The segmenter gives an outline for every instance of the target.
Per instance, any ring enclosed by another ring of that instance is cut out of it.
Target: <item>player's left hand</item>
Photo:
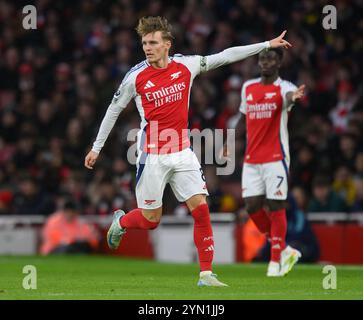
[[[91,150],[87,155],[85,158],[84,164],[86,168],[91,169],[93,169],[93,167],[96,162],[98,157],[98,153],[95,152]]]
[[[219,159],[224,160],[228,161],[227,162],[231,161],[231,154],[229,148],[228,150],[228,146],[226,142],[221,149],[219,153]]]
[[[270,44],[271,48],[277,48],[282,47],[286,49],[293,46],[289,43],[289,42],[283,39],[287,31],[288,30],[284,30],[279,37],[275,38],[271,40],[270,39]]]
[[[300,86],[297,90],[293,92],[292,96],[292,100],[294,103],[297,99],[301,99],[304,96],[305,84],[304,84]]]

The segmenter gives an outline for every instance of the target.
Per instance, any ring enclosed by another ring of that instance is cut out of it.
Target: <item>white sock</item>
[[[211,275],[212,273],[212,271],[204,271],[200,272],[200,277],[206,276],[207,275]]]

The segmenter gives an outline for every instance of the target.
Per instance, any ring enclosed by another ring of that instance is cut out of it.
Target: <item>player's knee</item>
[[[154,225],[149,229],[155,229],[158,225],[160,223],[162,212],[162,208],[158,208],[156,209],[150,209],[152,210],[147,209],[143,209],[142,211],[142,215],[143,215],[145,219],[152,223]]]
[[[204,194],[193,195],[190,199],[189,198],[186,202],[186,204],[191,213],[192,212],[197,208],[202,205],[207,204],[206,197]]]
[[[287,202],[284,200],[275,200],[267,199],[266,202],[267,207],[268,207],[270,212],[277,211],[283,209],[285,209],[287,206]]]

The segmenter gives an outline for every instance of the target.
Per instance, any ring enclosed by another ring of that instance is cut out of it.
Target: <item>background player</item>
[[[139,20],[137,31],[141,38],[146,60],[137,65],[129,71],[123,80],[112,101],[101,124],[97,137],[92,149],[85,158],[85,167],[92,169],[105,142],[119,115],[131,99],[135,100],[141,119],[141,127],[138,143],[137,176],[136,195],[138,208],[126,214],[121,210],[116,211],[107,238],[109,246],[115,250],[118,246],[122,236],[128,228],[153,229],[158,226],[162,212],[162,198],[165,185],[169,183],[178,200],[186,203],[194,219],[194,241],[198,251],[200,270],[199,286],[224,286],[212,272],[212,264],[214,248],[213,234],[206,197],[208,193],[200,165],[190,146],[187,129],[190,89],[194,78],[199,74],[243,59],[270,47],[287,47],[292,46],[283,39],[286,31],[273,40],[247,46],[229,48],[220,53],[204,57],[200,56],[187,56],[177,55],[169,57],[172,39],[171,29],[166,19],[159,17],[147,17]]]
[[[236,126],[238,137],[245,120],[246,124],[246,146],[242,177],[242,196],[245,200],[247,212],[259,230],[267,236],[271,243],[271,255],[266,276],[282,276],[288,273],[301,256],[300,252],[286,245],[285,240],[287,228],[286,213],[286,201],[288,190],[288,171],[290,160],[287,124],[288,115],[295,101],[304,95],[304,84],[297,88],[294,84],[279,77],[279,71],[282,62],[283,52],[280,48],[271,48],[260,52],[258,62],[262,77],[246,81],[242,87],[240,112],[243,114]],[[227,145],[224,145],[224,156],[229,157]]]

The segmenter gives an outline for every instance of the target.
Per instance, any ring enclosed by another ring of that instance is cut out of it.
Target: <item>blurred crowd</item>
[[[322,8],[328,1],[318,0],[277,1],[273,0],[217,0],[161,1],[144,0],[22,1],[0,1],[0,214],[33,214],[48,215],[55,211],[62,199],[70,196],[78,202],[82,214],[109,215],[114,209],[122,207],[126,211],[136,207],[135,194],[135,166],[128,163],[126,155],[131,143],[126,138],[129,130],[139,127],[139,117],[133,102],[123,112],[105,145],[95,168],[91,171],[83,167],[84,158],[91,147],[102,119],[117,87],[128,70],[144,58],[140,42],[134,29],[140,17],[146,15],[162,15],[167,17],[173,26],[175,38],[172,53],[207,55],[219,52],[231,46],[249,44],[274,38],[284,29],[288,29],[287,38],[294,46],[285,52],[281,76],[297,84],[306,84],[307,92],[305,98],[292,109],[289,122],[291,163],[290,186],[291,194],[299,210],[322,212],[363,212],[363,69],[363,18],[359,13],[363,4],[361,0],[329,1],[338,8],[337,30],[325,30],[322,26]],[[202,75],[195,80],[190,101],[190,128],[217,128],[225,130],[233,126],[237,119],[240,100],[240,90],[243,82],[259,75],[256,56]],[[212,212],[237,212],[244,206],[240,188],[241,166],[246,138],[242,136],[236,139],[236,170],[230,176],[217,176],[214,165],[203,166],[211,196],[209,200]],[[37,9],[37,30],[22,29],[22,7],[32,2]],[[164,195],[165,214],[185,214],[186,210],[167,189]]]

